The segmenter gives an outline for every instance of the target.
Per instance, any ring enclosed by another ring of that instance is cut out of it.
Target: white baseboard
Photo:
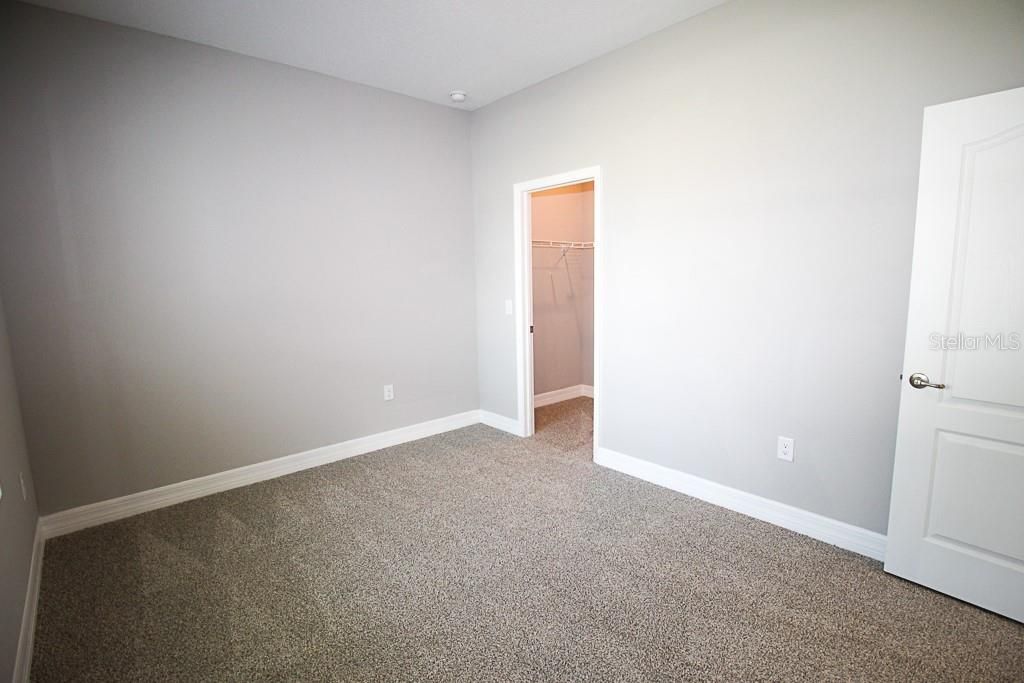
[[[534,407],[541,407],[580,397],[593,397],[593,386],[589,385],[580,384],[539,394],[534,395]]]
[[[483,421],[478,409],[306,451],[255,464],[217,473],[47,515],[39,519],[42,538],[50,538],[227,490],[248,485],[400,444],[468,426]]]
[[[884,535],[798,508],[752,494],[604,448],[595,448],[594,462],[603,466],[770,523],[880,561],[884,560],[887,539]]]
[[[525,436],[522,431],[520,424],[517,420],[487,411],[479,410],[479,422],[499,430],[507,432],[517,436]]]
[[[37,522],[25,599],[15,662],[13,679],[14,683],[27,683],[30,675],[42,565],[45,540],[42,534],[41,525]]]

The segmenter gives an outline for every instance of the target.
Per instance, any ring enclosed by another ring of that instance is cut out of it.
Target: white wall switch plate
[[[514,309],[513,300],[509,299],[505,299],[505,315],[509,316],[513,315]]]
[[[779,459],[791,462],[794,460],[795,442],[793,438],[778,436],[777,452],[777,456]]]
[[[395,396],[394,393],[394,385],[389,384],[384,386],[384,400],[387,401],[393,400]]]

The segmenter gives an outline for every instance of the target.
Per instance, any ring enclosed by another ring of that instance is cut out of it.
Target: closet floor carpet
[[[478,425],[50,540],[46,545],[32,676],[37,681],[466,680],[809,680],[1021,680],[1024,676],[1024,626],[888,575],[877,562],[594,465],[589,456],[592,402],[577,399],[538,410],[538,435],[527,441]]]

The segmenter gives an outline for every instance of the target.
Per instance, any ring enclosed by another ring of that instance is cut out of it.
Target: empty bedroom
[[[1024,0],[576,0],[250,3],[243,0],[29,0],[0,7],[0,681],[962,681],[1024,681]]]

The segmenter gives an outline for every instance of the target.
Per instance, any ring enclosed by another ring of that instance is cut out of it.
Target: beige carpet
[[[589,460],[591,401],[578,399],[539,410],[537,437],[525,441],[480,425],[51,540],[46,545],[33,672],[36,681],[460,680],[464,681],[839,680],[1024,680],[1024,626],[887,575],[876,562],[593,465]]]

